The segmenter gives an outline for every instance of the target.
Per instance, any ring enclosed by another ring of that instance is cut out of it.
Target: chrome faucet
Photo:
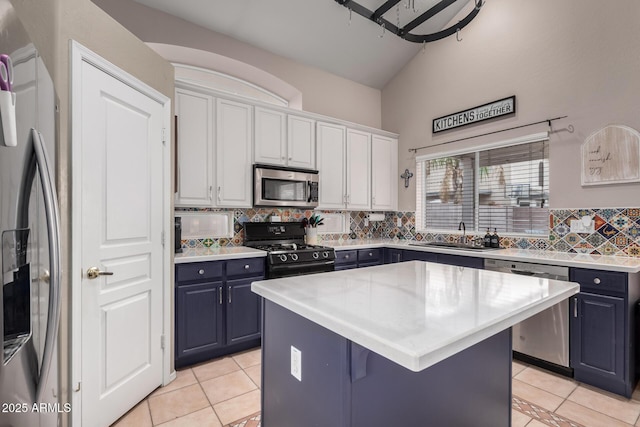
[[[462,244],[466,244],[466,227],[464,222],[462,221],[460,221],[458,228],[459,232],[461,230],[463,231],[462,238]]]

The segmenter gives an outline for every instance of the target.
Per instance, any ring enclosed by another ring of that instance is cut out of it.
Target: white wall
[[[613,3],[599,0],[489,0],[474,21],[461,31],[462,43],[452,37],[429,44],[382,91],[383,129],[400,133],[399,169],[415,171],[415,161],[407,148],[430,145],[564,115],[569,117],[553,123],[553,129],[562,129],[571,124],[576,130],[572,134],[564,130],[552,133],[550,141],[550,203],[552,208],[609,207],[640,206],[640,184],[612,185],[583,188],[580,183],[580,144],[593,132],[610,123],[625,124],[640,131],[640,2],[636,0],[617,0]],[[517,116],[432,135],[431,119],[515,94],[517,98]],[[409,189],[399,186],[399,210],[415,210],[415,179]],[[547,130],[547,125],[541,125],[492,136],[496,140]],[[488,138],[481,138],[418,152],[424,154],[487,142]]]
[[[212,52],[246,63],[272,74],[297,88],[302,94],[303,110],[329,116],[377,128],[381,128],[381,91],[315,68],[293,61],[188,22],[129,0],[95,0],[93,1],[145,42],[170,44]]]

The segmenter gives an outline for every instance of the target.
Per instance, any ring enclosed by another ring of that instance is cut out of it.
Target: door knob
[[[104,276],[108,275],[110,276],[114,274],[113,272],[101,271],[96,267],[90,267],[87,271],[87,277],[90,279],[94,279],[100,276]]]

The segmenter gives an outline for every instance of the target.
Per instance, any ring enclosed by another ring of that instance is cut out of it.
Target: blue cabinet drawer
[[[181,264],[176,264],[176,281],[179,282],[207,280],[221,280],[223,275],[223,267],[224,261],[213,261],[211,262],[204,262]]]
[[[353,250],[348,250],[350,251],[336,251],[335,265],[338,266],[338,265],[356,263],[358,259],[357,256],[357,251]]]
[[[359,264],[361,263],[366,264],[370,264],[381,263],[382,259],[382,249],[378,248],[373,249],[362,249],[358,250],[358,254],[357,255]]]
[[[579,283],[581,287],[581,292],[588,291],[598,293],[613,293],[625,296],[627,292],[627,274],[622,272],[618,272],[573,268],[571,270],[571,280]]]
[[[252,258],[227,261],[227,277],[231,278],[238,277],[263,276],[265,269],[265,262],[266,258],[262,257],[258,257],[256,258]]]

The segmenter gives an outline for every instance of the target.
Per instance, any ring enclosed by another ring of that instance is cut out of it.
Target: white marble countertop
[[[251,288],[255,293],[403,366],[417,372],[451,356],[579,292],[579,284],[440,264],[414,261],[366,268],[254,282]]]
[[[237,246],[233,247],[230,246],[226,247],[215,247],[205,248],[183,249],[183,252],[175,254],[174,259],[176,264],[183,263],[221,260],[258,257],[264,257],[268,254],[264,251],[252,248],[241,246]]]
[[[552,265],[634,273],[640,272],[640,258],[615,256],[597,255],[544,251],[526,250],[509,248],[483,251],[438,247],[428,247],[411,245],[419,242],[415,241],[383,239],[365,239],[367,240],[323,241],[319,244],[333,247],[337,250],[351,250],[368,248],[383,247],[460,255],[484,258],[508,260]]]

